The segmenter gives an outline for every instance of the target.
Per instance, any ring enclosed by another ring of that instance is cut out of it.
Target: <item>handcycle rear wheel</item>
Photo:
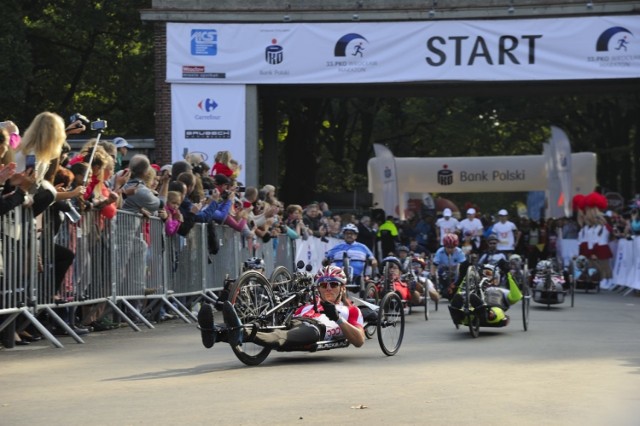
[[[528,283],[528,271],[525,266],[523,285],[522,283],[522,303],[523,325],[524,331],[528,331],[529,317],[531,298],[531,292]]]
[[[266,319],[267,324],[264,323],[265,319],[262,314],[275,306],[273,294],[270,283],[263,275],[256,271],[245,271],[231,287],[229,299],[233,305],[242,323],[245,324],[253,322],[259,319],[262,321],[261,325],[275,325],[273,315]],[[232,345],[231,348],[238,359],[245,364],[252,366],[258,365],[263,362],[270,353],[271,349],[252,343],[244,342],[237,345]]]
[[[429,301],[430,297],[427,286],[426,288],[425,286],[424,295],[424,312],[425,320],[429,321]],[[425,285],[426,287],[426,282]]]
[[[379,307],[377,329],[378,339],[381,349],[386,355],[391,356],[395,355],[398,351],[401,345],[404,333],[404,328],[405,322],[403,304],[401,299],[395,292],[389,292],[383,297]]]

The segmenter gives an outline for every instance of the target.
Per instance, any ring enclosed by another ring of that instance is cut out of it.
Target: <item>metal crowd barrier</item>
[[[278,264],[293,268],[295,254],[294,243],[286,235],[268,242],[246,240],[237,232],[226,226],[213,225],[220,249],[214,254],[209,251],[207,224],[196,224],[186,237],[166,235],[163,222],[158,218],[146,218],[139,214],[121,211],[111,220],[102,217],[98,211],[85,211],[78,222],[63,220],[56,234],[57,211],[48,210],[34,221],[31,210],[18,208],[1,218],[0,227],[2,238],[0,249],[0,314],[6,318],[0,325],[0,331],[11,326],[19,315],[24,314],[55,347],[63,346],[36,318],[44,314],[78,343],[84,343],[72,328],[75,309],[80,308],[88,315],[99,315],[107,307],[134,330],[139,331],[137,323],[153,328],[150,318],[158,317],[160,311],[170,311],[187,323],[198,320],[192,311],[194,306],[203,300],[215,301],[226,279],[234,280],[242,273],[242,264],[247,258],[256,256],[264,259],[268,277]],[[56,268],[65,268],[72,260],[72,264],[59,287],[56,283]],[[63,320],[61,315],[72,319]]]

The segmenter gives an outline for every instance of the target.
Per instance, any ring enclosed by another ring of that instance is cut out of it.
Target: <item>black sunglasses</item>
[[[319,284],[319,287],[325,289],[329,286],[333,289],[334,288],[336,288],[340,286],[340,283],[338,282],[323,282]]]

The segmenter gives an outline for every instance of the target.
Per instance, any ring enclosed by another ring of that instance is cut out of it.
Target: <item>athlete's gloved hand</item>
[[[497,265],[500,270],[502,274],[502,275],[506,275],[509,270],[509,262],[504,259],[500,259],[500,261],[498,261]]]
[[[324,312],[324,313],[329,319],[333,321],[337,321],[339,317],[334,304],[324,301],[322,301],[321,304],[323,308]]]

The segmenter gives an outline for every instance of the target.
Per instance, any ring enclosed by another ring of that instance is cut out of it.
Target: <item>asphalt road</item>
[[[503,329],[481,329],[481,336],[474,340],[466,330],[455,330],[443,305],[426,323],[420,307],[408,318],[404,342],[397,356],[386,357],[373,339],[360,348],[347,348],[315,353],[272,353],[260,367],[247,367],[236,359],[228,345],[219,343],[209,350],[202,348],[197,326],[174,320],[137,332],[125,329],[89,334],[82,345],[63,337],[64,349],[56,349],[44,342],[0,352],[0,425],[49,425],[298,424],[402,425],[407,424],[452,425],[640,425],[640,298],[612,293],[588,294],[578,292],[574,309],[567,303],[550,309],[533,303],[529,332],[522,329],[519,305],[512,307],[512,323]]]

